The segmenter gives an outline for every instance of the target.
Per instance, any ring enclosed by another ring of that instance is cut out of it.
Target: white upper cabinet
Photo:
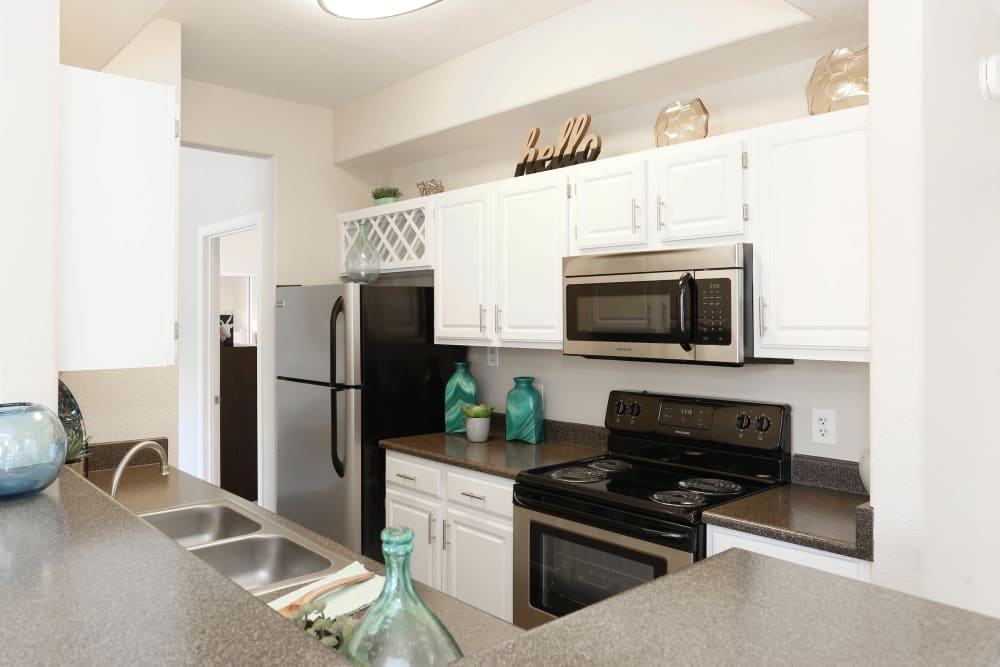
[[[485,344],[490,340],[493,314],[490,293],[491,270],[488,251],[491,228],[491,186],[481,186],[441,194],[436,197],[433,206],[436,226],[432,235],[436,247],[434,279],[435,299],[435,337],[462,341],[467,345]]]
[[[176,93],[173,87],[91,71],[67,67],[62,70],[60,150],[60,221],[58,231],[59,274],[57,334],[60,371],[165,366],[174,364],[178,154]]]
[[[586,164],[572,168],[573,194],[571,201],[573,235],[571,241],[574,254],[634,249],[641,248],[647,241],[644,213],[646,197],[646,164],[643,156],[629,155]]]
[[[751,132],[752,221],[755,245],[756,349],[758,356],[855,361],[867,361],[869,340],[869,274],[868,231],[867,106],[769,126]]]
[[[562,259],[567,251],[568,205],[566,174],[555,171],[510,180],[499,184],[495,192],[494,327],[499,343],[509,345],[540,343],[551,343],[553,347],[561,348],[563,332],[562,321]]]
[[[747,148],[744,134],[734,134],[688,142],[651,153],[648,162],[650,185],[647,203],[648,217],[653,224],[655,245],[677,241],[742,234],[744,230],[745,203],[744,169]]]

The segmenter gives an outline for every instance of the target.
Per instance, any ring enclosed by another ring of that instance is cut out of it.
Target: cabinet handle
[[[661,232],[663,228],[662,213],[663,203],[662,199],[662,195],[657,194],[657,212],[656,210],[657,230]]]
[[[502,330],[501,320],[502,316],[502,309],[500,309],[498,303],[495,307],[495,322],[496,322],[495,326],[498,333]]]
[[[396,473],[395,475],[400,478],[410,481],[416,481],[416,477],[408,475],[401,473]]]
[[[486,496],[479,495],[465,491],[462,491],[460,495],[482,501],[486,500]]]
[[[479,307],[479,315],[480,331],[485,334],[485,314],[486,310],[484,305],[480,304]]]
[[[632,200],[632,228],[633,234],[638,234],[637,211],[639,207],[638,201],[634,197]]]
[[[765,335],[767,328],[765,321],[765,316],[767,304],[763,297],[758,297],[759,323],[759,331],[761,338]]]
[[[435,538],[434,534],[434,530],[435,518],[433,515],[428,515],[428,545],[432,544]]]
[[[447,520],[443,518],[442,523],[442,551],[446,550],[449,543],[447,536]]]

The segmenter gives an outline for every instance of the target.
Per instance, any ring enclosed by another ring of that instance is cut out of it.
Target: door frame
[[[257,362],[257,434],[258,505],[273,511],[276,505],[276,454],[273,434],[275,337],[274,312],[269,306],[274,284],[273,244],[266,242],[273,235],[268,212],[256,212],[198,228],[197,234],[198,256],[197,262],[198,272],[197,366],[198,388],[197,432],[200,436],[202,475],[205,480],[216,485],[220,484],[219,406],[214,400],[219,391],[220,351],[217,316],[218,280],[220,276],[219,239],[224,236],[254,230],[257,236],[257,264],[258,286],[254,298],[258,321]]]

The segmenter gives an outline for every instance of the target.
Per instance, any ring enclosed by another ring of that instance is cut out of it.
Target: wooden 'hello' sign
[[[534,127],[528,134],[522,147],[515,171],[515,177],[542,171],[554,169],[596,160],[600,153],[602,145],[601,138],[594,134],[586,135],[592,118],[588,113],[579,116],[567,118],[561,129],[558,143],[540,148],[535,147],[541,131]]]

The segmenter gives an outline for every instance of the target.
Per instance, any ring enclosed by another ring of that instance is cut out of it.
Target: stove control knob
[[[747,414],[741,413],[736,418],[736,424],[737,428],[741,430],[745,429],[749,427],[751,423],[751,419]]]
[[[771,425],[771,420],[767,417],[762,415],[756,418],[756,430],[760,432],[764,432],[768,431]]]
[[[630,406],[630,413],[632,417],[638,417],[641,412],[641,404],[637,402],[633,402]]]
[[[616,415],[622,415],[626,412],[627,408],[627,404],[622,400],[618,400],[614,407],[614,411]]]

